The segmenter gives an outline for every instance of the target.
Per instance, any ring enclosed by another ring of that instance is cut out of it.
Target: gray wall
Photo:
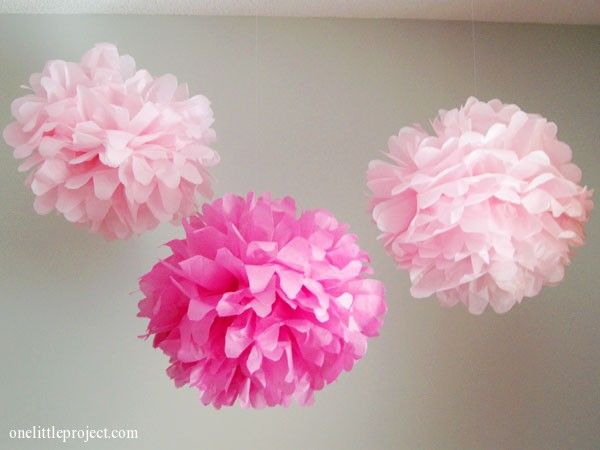
[[[201,406],[193,389],[175,389],[165,374],[167,359],[136,336],[144,332],[145,321],[136,318],[137,280],[167,250],[159,245],[182,232],[169,224],[129,242],[109,242],[74,227],[58,216],[37,217],[32,208],[32,198],[5,143],[0,154],[0,336],[2,363],[0,390],[0,448],[63,448],[56,442],[8,441],[8,429],[35,425],[121,427],[140,429],[138,442],[92,442],[85,448],[202,449],[589,449],[600,446],[600,316],[598,256],[600,252],[600,219],[596,213],[587,227],[589,244],[578,251],[563,283],[499,316],[490,311],[478,318],[461,308],[442,310],[434,299],[411,299],[407,274],[398,272],[375,240],[377,233],[366,212],[365,167],[384,148],[388,138],[403,125],[431,118],[439,107],[455,107],[473,93],[486,100],[495,96],[551,118],[559,125],[559,137],[571,144],[588,186],[599,187],[600,27],[476,24],[477,88],[473,92],[471,24],[382,20],[322,20],[258,19],[258,70],[255,66],[255,20],[246,18],[82,16],[0,16],[0,125],[9,123],[9,101],[23,93],[19,86],[50,57],[75,60],[96,41],[112,41],[154,74],[172,72],[213,101],[222,163],[217,170],[217,194],[252,190],[294,195],[303,208],[325,207],[350,224],[372,256],[377,276],[386,282],[390,309],[381,337],[372,341],[367,356],[354,370],[317,395],[314,407],[254,411],[235,408],[218,411]]]

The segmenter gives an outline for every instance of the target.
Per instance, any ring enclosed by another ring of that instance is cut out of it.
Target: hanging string
[[[258,48],[259,44],[258,39],[258,0],[254,0],[254,23],[255,45],[255,65],[254,69],[255,77],[255,97],[254,101],[255,117],[255,151],[258,151],[258,132],[259,128],[258,105]]]
[[[475,23],[474,4],[474,0],[471,0],[471,26],[473,57],[473,95],[477,95],[477,80],[476,59],[476,55],[475,32]]]

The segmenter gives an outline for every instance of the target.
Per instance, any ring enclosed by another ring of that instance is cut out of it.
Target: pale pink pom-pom
[[[31,93],[15,100],[11,107],[15,121],[6,127],[3,134],[5,141],[14,148],[14,157],[25,160],[18,170],[31,171],[26,181],[36,196],[34,208],[40,215],[56,210],[69,221],[86,226],[110,239],[123,238],[146,231],[165,221],[178,221],[196,211],[198,194],[211,197],[211,179],[207,169],[219,162],[218,154],[209,147],[216,137],[211,126],[214,120],[209,100],[199,95],[189,97],[187,87],[170,74],[154,78],[145,70],[136,70],[134,59],[127,55],[120,56],[116,47],[110,44],[98,44],[84,55],[80,63],[57,60],[49,61],[42,72],[32,75],[29,80]]]
[[[366,277],[370,272],[368,255],[358,247],[356,236],[347,233],[347,226],[340,223],[326,210],[306,211],[296,218],[296,207],[293,199],[272,200],[269,195],[257,196],[251,193],[245,198],[231,194],[203,206],[202,212],[184,222],[186,238],[169,242],[172,254],[158,263],[140,279],[140,287],[145,297],[139,304],[139,316],[149,318],[148,335],[154,335],[154,345],[169,356],[171,364],[167,372],[178,387],[187,384],[200,390],[202,402],[217,407],[233,405],[237,398],[243,407],[287,405],[294,399],[301,404],[310,404],[315,391],[334,381],[343,370],[349,371],[356,361],[365,355],[368,337],[377,335],[386,311],[383,283]]]
[[[488,304],[498,313],[506,312],[521,299],[537,295],[543,285],[559,283],[563,278],[565,266],[570,262],[571,247],[583,245],[585,223],[593,206],[590,190],[580,185],[581,171],[571,161],[571,147],[557,139],[557,126],[539,115],[525,113],[518,107],[495,100],[485,103],[471,97],[462,108],[441,112],[432,125],[434,133],[430,134],[417,125],[403,128],[388,141],[390,162],[372,161],[367,172],[368,185],[372,193],[370,208],[386,249],[400,267],[409,270],[413,296],[421,298],[436,294],[443,306],[452,306],[462,301],[474,315],[482,313]]]

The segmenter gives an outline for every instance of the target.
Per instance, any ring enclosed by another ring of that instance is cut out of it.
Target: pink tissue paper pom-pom
[[[590,190],[580,185],[581,171],[571,160],[570,146],[557,139],[557,125],[538,115],[525,113],[518,106],[495,100],[485,103],[471,97],[463,107],[447,111],[442,110],[432,124],[433,135],[417,125],[402,128],[397,136],[391,137],[388,145],[390,162],[375,160],[368,165],[367,184],[372,193],[370,208],[385,248],[401,268],[409,271],[413,297],[424,298],[436,293],[442,305],[449,307],[461,302],[474,314],[481,314],[489,303],[497,313],[504,313],[523,298],[537,295],[544,284],[556,284],[563,279],[565,266],[570,262],[571,248],[584,243],[584,225],[593,206]]]
[[[190,98],[186,84],[179,84],[175,76],[170,73],[154,79],[146,70],[136,70],[134,58],[120,54],[113,44],[98,44],[84,55],[80,63],[53,60],[48,62],[41,73],[32,74],[29,81],[31,93],[13,101],[11,111],[16,120],[6,127],[3,134],[5,141],[14,148],[14,158],[25,160],[18,169],[30,172],[26,182],[35,195],[34,208],[41,215],[57,210],[69,221],[89,227],[90,231],[101,232],[107,239],[124,238],[149,230],[166,221],[179,221],[197,210],[197,194],[211,197],[211,177],[206,169],[218,163],[220,157],[209,146],[216,138],[211,126],[214,120],[209,100],[199,94]]]
[[[303,405],[311,403],[315,391],[334,381],[343,370],[349,371],[366,352],[368,337],[377,336],[387,309],[382,282],[364,276],[371,273],[368,255],[359,248],[356,238],[326,210],[305,211],[297,219],[295,202],[290,197],[275,201],[267,194],[260,196],[250,193],[245,198],[230,194],[203,206],[202,212],[184,221],[185,238],[168,242],[172,254],[158,263],[140,279],[140,287],[145,297],[139,304],[139,316],[149,319],[147,336],[154,335],[153,344],[170,357],[169,375],[178,387],[186,384],[198,388],[202,402],[217,407],[233,405],[238,397],[242,406],[258,408],[267,406],[288,405],[294,400]]]

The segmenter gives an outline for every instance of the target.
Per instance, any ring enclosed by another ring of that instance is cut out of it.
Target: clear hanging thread
[[[255,96],[254,100],[255,118],[255,151],[258,151],[258,132],[259,128],[258,105],[258,57],[259,46],[258,37],[258,0],[254,0],[254,23],[255,45],[255,59],[254,63],[255,81]]]
[[[475,23],[474,4],[474,0],[471,0],[471,35],[472,39],[473,61],[473,95],[477,95],[477,80],[476,59],[476,55],[475,32]]]

